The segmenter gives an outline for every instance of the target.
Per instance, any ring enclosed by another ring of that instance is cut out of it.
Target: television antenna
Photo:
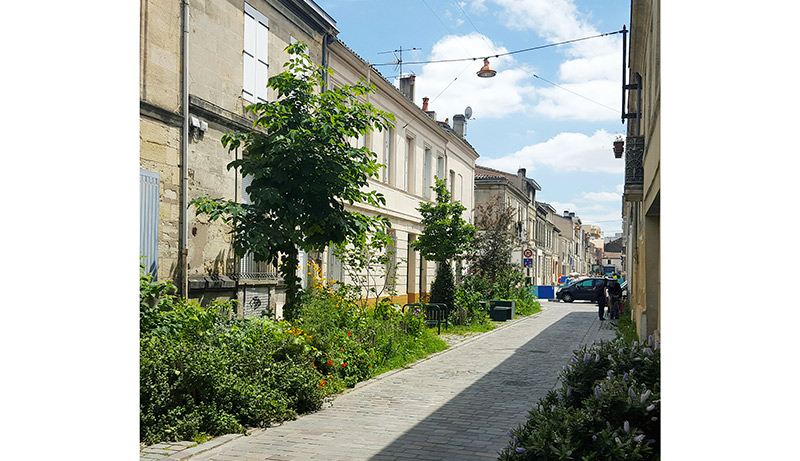
[[[390,51],[386,51],[377,53],[378,54],[387,54],[391,53],[395,59],[391,64],[395,64],[395,70],[398,71],[399,69],[399,75],[403,75],[402,69],[402,65],[403,61],[402,56],[403,51],[408,51],[421,50],[421,48],[416,48],[416,47],[408,49],[403,49],[402,46],[398,49]]]

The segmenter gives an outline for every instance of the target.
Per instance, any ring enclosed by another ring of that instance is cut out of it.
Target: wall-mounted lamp
[[[490,78],[495,76],[496,75],[496,71],[490,68],[488,58],[484,58],[484,64],[482,68],[477,72],[477,76],[484,78]]]
[[[208,130],[208,126],[207,122],[198,119],[197,117],[191,116],[190,119],[190,128],[195,128],[202,132],[204,132]]]

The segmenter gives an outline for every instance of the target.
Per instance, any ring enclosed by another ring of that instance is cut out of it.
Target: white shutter
[[[267,102],[268,59],[268,26],[266,18],[262,14],[257,23],[256,38],[257,38],[256,49],[256,66],[255,70],[256,74],[255,78],[256,88],[256,98],[261,102]]]
[[[242,176],[242,190],[241,188],[242,195],[242,199],[241,203],[246,204],[252,204],[252,201],[250,200],[250,196],[246,189],[252,184],[253,179],[253,175]]]
[[[250,13],[251,7],[245,3],[244,22],[244,38],[243,61],[243,98],[251,102],[255,102],[255,64],[256,42],[256,20]]]
[[[268,22],[267,17],[245,2],[244,7],[244,33],[243,56],[243,98],[251,102],[261,101],[266,103],[266,87],[268,75]]]

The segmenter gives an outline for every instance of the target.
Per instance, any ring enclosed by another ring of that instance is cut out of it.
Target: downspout
[[[189,0],[183,0],[183,20],[182,61],[182,97],[183,123],[181,141],[181,158],[180,162],[181,176],[180,215],[179,243],[181,271],[181,283],[180,292],[183,297],[188,298],[188,179],[189,121],[189,81],[188,72],[189,58],[188,51],[189,29]]]

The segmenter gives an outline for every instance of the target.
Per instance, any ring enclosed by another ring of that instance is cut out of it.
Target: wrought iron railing
[[[280,276],[276,265],[261,261],[262,262],[256,262],[252,253],[249,253],[240,259],[238,277],[241,279],[272,280],[279,280]]]

